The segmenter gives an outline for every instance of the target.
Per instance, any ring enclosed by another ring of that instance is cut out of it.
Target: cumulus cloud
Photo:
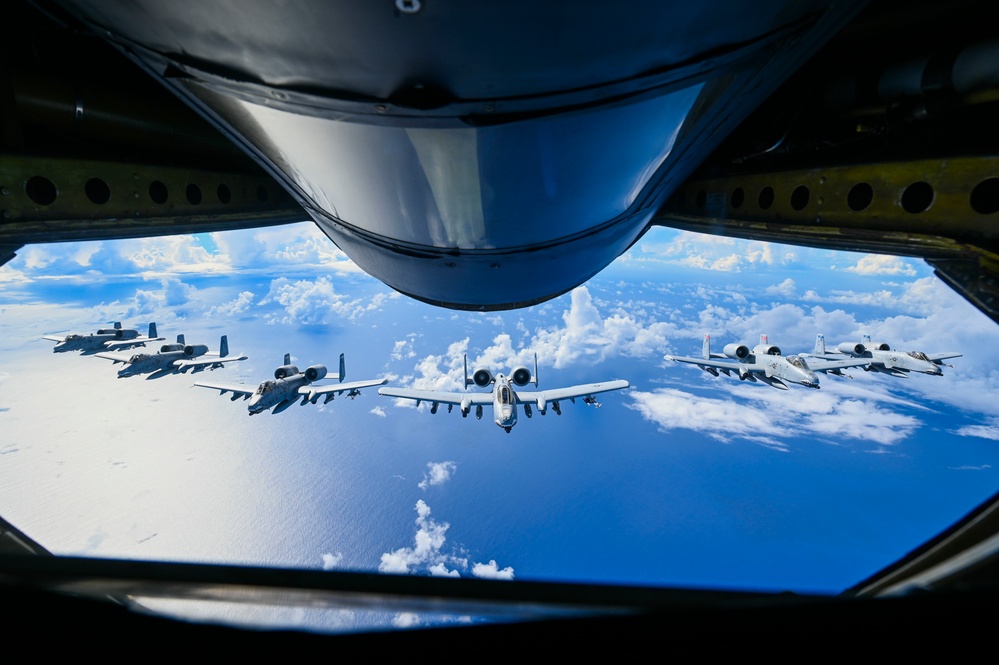
[[[908,263],[896,256],[877,254],[866,254],[858,260],[857,264],[844,269],[850,272],[862,275],[893,275],[916,276],[916,270]]]
[[[418,485],[421,489],[425,490],[430,486],[442,485],[450,479],[452,474],[456,472],[457,464],[453,461],[446,461],[442,462],[430,462],[426,464],[430,472],[424,474],[424,478]]]
[[[418,614],[408,612],[396,613],[391,622],[393,627],[403,629],[413,628],[421,625],[421,620]]]
[[[491,560],[487,563],[475,563],[472,568],[472,574],[476,577],[488,579],[510,580],[514,579],[514,569],[508,566],[500,570],[495,560]]]
[[[234,317],[246,312],[253,303],[254,294],[249,291],[243,291],[233,300],[221,305],[211,307],[209,311],[204,314],[207,318],[219,317]]]
[[[123,311],[119,312],[128,318],[155,314],[162,314],[164,310],[169,309],[173,310],[188,303],[195,289],[191,286],[182,282],[177,277],[170,277],[161,280],[161,289],[155,290],[137,289],[133,297],[123,305]]]
[[[796,286],[794,280],[789,277],[779,284],[770,286],[766,288],[765,292],[769,295],[781,296],[787,298],[791,298],[795,296],[796,292]]]
[[[414,546],[400,548],[389,553],[382,553],[378,568],[379,572],[385,573],[406,574],[422,568],[433,569],[435,575],[452,575],[452,570],[448,568],[448,564],[462,566],[468,564],[464,560],[444,553],[441,550],[446,541],[446,533],[450,526],[448,523],[438,523],[430,517],[431,508],[421,499],[416,502],[417,517],[416,521],[417,529]]]
[[[657,240],[664,233],[650,234],[639,246],[639,251],[631,255],[631,260],[652,260],[705,270],[729,272],[740,272],[751,268],[788,266],[798,262],[801,249],[759,241],[745,241],[732,238],[687,232],[676,232],[672,240],[666,241]]]
[[[322,566],[323,570],[331,570],[338,567],[342,561],[343,555],[339,552],[335,553],[326,553],[322,554]]]
[[[394,344],[393,349],[390,353],[390,357],[394,360],[401,360],[404,358],[410,358],[415,357],[416,354],[413,348],[413,339],[398,340]]]
[[[370,410],[370,413],[383,418],[387,417],[387,414],[381,406],[376,406]]]

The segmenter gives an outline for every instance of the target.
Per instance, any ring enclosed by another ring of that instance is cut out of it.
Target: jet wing
[[[472,405],[491,405],[493,401],[493,393],[452,393],[435,391],[400,388],[379,388],[379,395],[422,401],[459,405],[466,403]]]
[[[192,369],[196,371],[211,367],[220,366],[225,363],[245,360],[249,357],[243,355],[238,356],[214,357],[205,357],[188,360],[176,360],[171,365],[180,372],[184,373]]]
[[[818,359],[813,356],[806,358],[800,357],[810,370],[817,371],[826,372],[839,369],[869,365],[876,362],[870,358],[859,358],[844,360],[836,360]]]
[[[541,391],[515,391],[518,403],[525,403],[536,404],[539,408],[543,408],[543,404],[555,401],[589,396],[598,393],[627,388],[630,384],[625,380],[615,380]]]
[[[128,363],[135,354],[130,352],[130,353],[101,352],[93,355],[96,357],[107,359],[117,362]]]
[[[939,361],[951,358],[960,357],[964,354],[957,353],[947,352],[949,353],[927,354],[926,353],[926,357],[931,361],[940,365]]]
[[[111,340],[104,342],[104,347],[109,350],[127,349],[150,342],[161,341],[166,339],[162,337],[151,338],[145,337],[141,337],[128,340]]]
[[[387,379],[381,379],[379,380],[370,380],[323,385],[307,385],[299,387],[297,392],[301,395],[307,395],[311,401],[317,396],[333,394],[337,395],[344,392],[355,391],[365,388],[387,383]]]
[[[67,336],[45,335],[44,334],[43,339],[58,342],[64,342]]]
[[[232,384],[197,381],[194,385],[199,387],[203,387],[220,391],[220,395],[224,395],[227,391],[233,393],[233,399],[240,397],[250,397],[257,388],[242,384]]]
[[[667,355],[663,359],[681,362],[695,364],[702,367],[711,367],[730,370],[738,372],[739,368],[752,369],[753,365],[736,361],[720,361],[702,358],[687,357]]]

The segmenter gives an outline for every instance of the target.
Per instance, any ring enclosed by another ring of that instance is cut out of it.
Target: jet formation
[[[781,390],[788,390],[789,383],[816,389],[820,388],[818,372],[845,376],[843,369],[858,367],[870,372],[879,372],[904,377],[911,371],[941,375],[941,360],[961,356],[956,353],[927,354],[920,352],[893,352],[886,343],[870,344],[870,336],[864,335],[865,343],[838,345],[836,353],[827,353],[823,334],[818,334],[813,353],[784,356],[779,347],[769,344],[767,335],[761,335],[759,344],[751,349],[743,344],[727,344],[721,354],[710,352],[710,336],[706,334],[703,341],[701,358],[669,355],[664,356],[665,360],[693,364],[716,377],[721,373],[751,382],[759,382]]]
[[[593,394],[627,388],[630,384],[624,380],[616,380],[542,391],[523,391],[518,388],[532,383],[538,387],[537,354],[534,358],[535,369],[533,375],[527,367],[516,367],[508,376],[501,373],[494,374],[485,367],[476,368],[469,378],[466,354],[464,358],[465,387],[473,385],[483,388],[493,385],[490,393],[465,393],[399,388],[380,388],[379,395],[415,400],[418,406],[421,402],[430,402],[432,415],[437,413],[440,404],[446,404],[449,412],[457,405],[464,419],[475,406],[475,417],[481,420],[484,406],[492,405],[495,424],[510,433],[518,418],[517,404],[522,405],[526,416],[532,418],[532,405],[536,406],[541,415],[546,415],[549,404],[558,416],[562,414],[560,402],[567,399],[574,403],[577,397],[581,397],[584,404],[600,407]]]
[[[272,414],[280,413],[291,406],[301,397],[301,406],[309,403],[316,404],[320,397],[325,397],[323,404],[330,402],[338,395],[345,392],[349,398],[353,399],[359,395],[362,388],[385,384],[388,379],[372,380],[343,383],[345,376],[345,356],[341,353],[339,357],[339,373],[335,376],[330,376],[325,365],[312,365],[301,372],[297,366],[291,364],[291,354],[285,353],[283,364],[274,371],[274,379],[261,382],[255,390],[242,385],[201,381],[195,382],[195,386],[219,390],[221,395],[231,392],[231,402],[241,398],[249,400],[248,411],[250,416],[263,412],[273,407]],[[340,383],[319,385],[314,383],[325,378],[335,379]]]
[[[143,336],[135,329],[123,329],[121,322],[114,322],[111,329],[99,329],[94,333],[69,333],[63,336],[53,335],[44,335],[44,339],[58,342],[53,348],[53,352],[81,351],[85,354],[95,354],[101,351],[123,350],[145,345],[148,342],[161,341],[165,338],[157,337],[156,323],[149,323],[148,336]]]

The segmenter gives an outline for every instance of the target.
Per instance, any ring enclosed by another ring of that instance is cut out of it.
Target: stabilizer
[[[343,381],[345,377],[345,356],[342,352],[339,357],[339,382]]]
[[[186,344],[185,338],[184,334],[179,334],[177,337],[177,344]]]
[[[815,345],[813,352],[814,355],[824,355],[826,352],[825,346],[824,335],[822,334],[817,334],[816,338]]]
[[[158,337],[157,328],[155,322],[151,322],[149,325],[148,337],[151,339]]]
[[[709,334],[705,334],[703,339],[702,352],[702,357],[705,359],[711,359],[710,350],[710,338]]]
[[[291,354],[287,352],[284,356],[283,366],[284,365],[286,366],[291,364]]]
[[[538,362],[537,353],[535,352],[534,356],[534,360],[535,370],[534,369],[533,383],[537,388],[539,384],[538,375]]]
[[[220,341],[220,346],[219,357],[222,358],[227,356],[229,352],[228,342],[227,335],[222,335]]]

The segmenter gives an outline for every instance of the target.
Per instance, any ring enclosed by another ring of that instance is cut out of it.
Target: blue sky
[[[0,514],[55,552],[103,556],[237,562],[419,574],[836,592],[895,560],[995,492],[999,439],[997,328],[913,259],[812,250],[655,229],[618,261],[572,293],[530,309],[488,314],[445,311],[404,298],[364,274],[310,224],[221,234],[27,247],[0,272],[0,420],[8,434],[0,445]],[[90,331],[114,319],[136,328],[156,320],[161,334],[216,346],[222,333],[250,359],[211,376],[253,385],[269,377],[287,351],[303,366],[347,358],[347,380],[385,377],[394,385],[460,391],[463,359],[501,372],[539,357],[541,388],[624,377],[633,388],[601,396],[602,409],[566,404],[563,416],[523,418],[509,435],[491,423],[402,404],[367,390],[361,397],[248,418],[244,402],[232,403],[180,376],[118,380],[109,361],[52,352],[40,335],[69,330]],[[787,354],[809,351],[819,331],[831,345],[868,335],[905,350],[961,352],[943,377],[892,378],[853,371],[854,379],[822,376],[822,389],[777,391],[662,360],[665,353],[697,355],[704,332],[717,344],[756,341],[763,332]],[[420,617],[398,616],[400,625]]]

